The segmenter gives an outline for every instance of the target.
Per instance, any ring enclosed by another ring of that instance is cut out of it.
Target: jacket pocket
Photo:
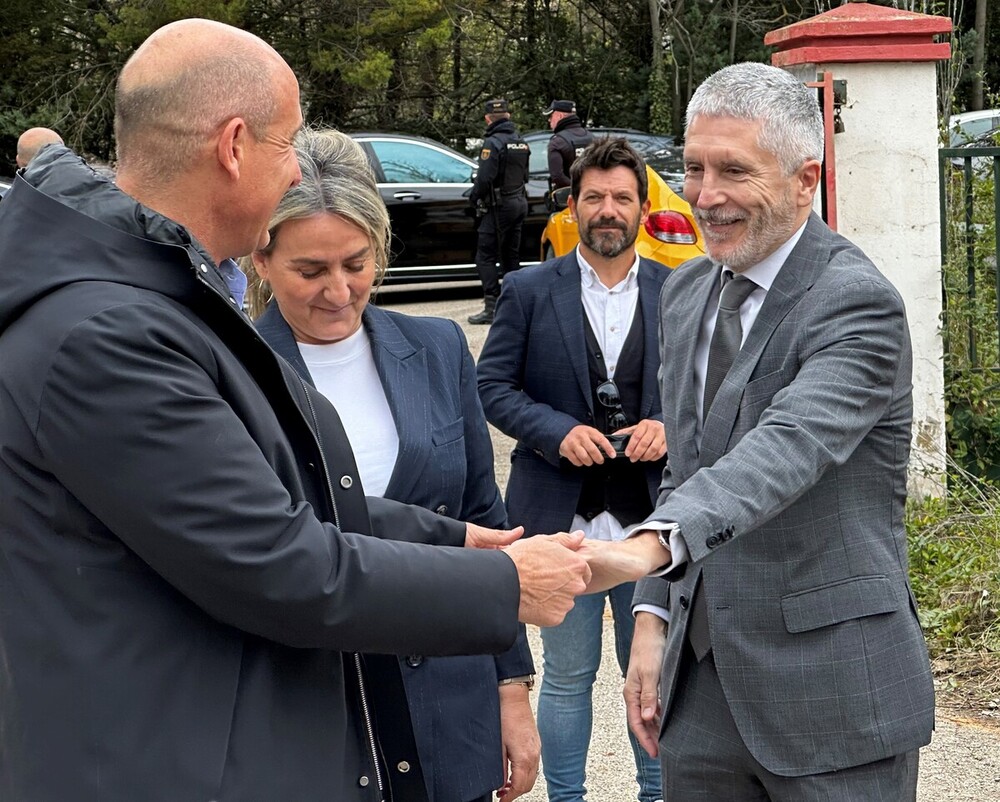
[[[782,613],[787,632],[794,633],[808,631],[862,617],[894,612],[900,609],[900,603],[889,579],[883,575],[870,575],[852,578],[787,595],[781,598]]]
[[[436,446],[442,446],[457,440],[464,436],[464,419],[460,418],[452,422],[444,425],[433,430],[431,434],[432,443]]]

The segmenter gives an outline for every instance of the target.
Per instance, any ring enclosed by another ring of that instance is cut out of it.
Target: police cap
[[[509,110],[507,100],[502,98],[488,100],[485,105],[485,114],[492,114],[507,113]]]
[[[572,114],[576,114],[576,106],[574,101],[570,100],[553,100],[544,111],[543,114],[547,116],[556,111]]]

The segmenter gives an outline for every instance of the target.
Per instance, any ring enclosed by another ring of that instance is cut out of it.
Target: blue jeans
[[[574,607],[559,626],[541,629],[543,648],[543,673],[537,712],[537,723],[541,739],[543,771],[546,780],[549,802],[582,802],[585,798],[585,770],[592,729],[592,689],[601,660],[603,619],[606,598],[610,599],[615,631],[616,655],[622,674],[626,673],[633,635],[634,621],[631,611],[634,583],[626,583],[607,592],[578,597]],[[651,802],[662,798],[659,763],[644,751],[629,731],[628,736],[635,759],[640,802]],[[623,711],[621,725],[628,729]]]

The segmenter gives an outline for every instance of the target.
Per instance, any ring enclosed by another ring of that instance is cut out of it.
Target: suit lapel
[[[695,409],[695,364],[696,352],[704,310],[712,297],[718,276],[718,267],[706,258],[700,265],[683,269],[700,270],[700,275],[694,277],[682,297],[671,297],[665,305],[661,328],[665,346],[673,355],[673,359],[664,358],[664,363],[674,365],[673,385],[663,403],[670,403],[677,430],[672,440],[668,431],[668,451],[672,468],[679,481],[693,473],[698,461],[698,445],[696,440],[697,420]]]
[[[583,320],[580,273],[575,249],[562,258],[556,269],[556,276],[551,285],[550,291],[556,320],[570,359],[570,363],[582,394],[593,414],[593,403],[590,385]]]
[[[288,362],[304,380],[313,386],[313,380],[299,349],[292,330],[281,314],[276,302],[272,300],[255,324],[262,338],[268,342],[274,350]]]
[[[419,343],[412,343],[385,311],[369,305],[364,312],[363,322],[371,340],[373,359],[391,411],[399,440],[398,456],[385,493],[388,498],[406,498],[419,478],[429,457],[431,417],[423,403],[431,396],[425,348]]]
[[[769,291],[746,340],[716,396],[709,414],[704,423],[700,459],[701,465],[711,465],[725,453],[734,427],[745,387],[765,348],[780,323],[813,284],[819,271],[829,260],[829,241],[825,225],[814,213],[810,218],[802,236],[778,273]]]
[[[651,271],[663,269],[653,267],[640,258],[638,273],[638,310],[642,316],[644,338],[643,349],[643,373],[642,377],[640,419],[649,419],[659,388],[657,377],[660,363],[658,345],[658,309],[660,285]]]

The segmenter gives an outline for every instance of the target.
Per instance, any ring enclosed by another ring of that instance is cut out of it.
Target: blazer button
[[[717,535],[713,535],[706,539],[706,546],[710,548],[714,548],[720,543],[720,539]]]
[[[689,606],[689,601],[687,597],[682,594],[679,598],[679,604],[682,610],[687,610]]]
[[[440,515],[447,515],[448,511],[449,511],[447,505],[442,504],[436,508],[435,512]]]
[[[397,768],[399,772],[404,774],[409,772],[411,767],[409,763],[405,761],[401,761],[397,764]]]
[[[422,664],[424,659],[422,655],[413,654],[415,655],[410,655],[406,658],[406,662],[408,666],[414,668],[418,667]]]
[[[352,477],[348,475],[341,476],[340,483],[341,487],[345,489],[350,489],[353,485],[353,481]]]
[[[358,782],[359,786],[363,787],[367,787],[370,781],[368,777],[363,775],[359,778]]]

